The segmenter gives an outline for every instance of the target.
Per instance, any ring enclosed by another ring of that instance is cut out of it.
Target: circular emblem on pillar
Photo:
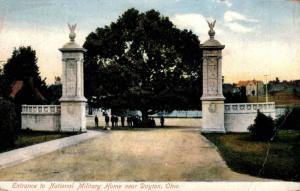
[[[214,103],[210,103],[209,107],[208,108],[209,112],[211,113],[215,113],[216,111],[216,104]]]

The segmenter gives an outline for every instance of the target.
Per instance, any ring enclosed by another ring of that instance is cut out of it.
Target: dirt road
[[[213,145],[208,141],[199,133],[199,129],[190,128],[158,129],[128,130],[108,131],[103,135],[91,140],[42,156],[16,166],[0,170],[0,181],[24,180],[33,181],[37,180],[88,181],[109,181],[113,180],[124,181],[179,181],[234,180],[252,181],[253,180],[262,180],[257,178],[232,172],[227,166]]]

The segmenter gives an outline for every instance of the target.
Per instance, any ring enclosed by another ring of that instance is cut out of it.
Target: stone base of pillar
[[[86,118],[85,113],[86,115],[85,108],[85,102],[79,101],[68,101],[66,102],[61,102],[61,131],[64,132],[86,132]]]
[[[201,132],[206,133],[226,133],[224,125],[224,101],[220,100],[216,101],[212,100],[208,101],[202,100],[202,127]]]

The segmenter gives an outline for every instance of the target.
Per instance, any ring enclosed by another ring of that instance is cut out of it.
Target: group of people
[[[118,125],[119,117],[118,117],[114,115],[112,115],[110,120],[112,125],[111,124],[112,128],[117,127],[118,127]],[[105,119],[106,126],[109,126],[109,116],[107,115],[106,114]]]
[[[107,115],[105,115],[105,126],[107,127],[109,126],[109,122],[111,122],[112,126],[111,124],[112,128],[114,127],[118,127],[118,125],[119,117],[114,115],[111,116],[111,118]],[[97,114],[94,119],[95,123],[95,127],[99,127],[99,120],[97,116]],[[121,123],[122,127],[124,127],[125,117],[123,116],[121,116]]]
[[[140,117],[138,116],[128,116],[127,119],[127,126],[130,127],[137,127],[141,126],[142,121]]]
[[[128,128],[129,127],[154,127],[156,126],[155,121],[153,117],[151,117],[144,121],[145,124],[144,125],[140,117],[141,116],[128,116],[126,120]],[[118,127],[119,117],[115,115],[112,115],[110,118],[106,113],[105,118],[105,128],[109,127],[109,122],[111,122],[111,128]],[[99,126],[99,120],[97,116],[97,114],[94,119],[95,123],[95,127],[98,128]],[[125,116],[121,116],[121,126],[124,127],[125,127]],[[162,128],[164,125],[164,117],[162,116],[160,118],[160,122]]]

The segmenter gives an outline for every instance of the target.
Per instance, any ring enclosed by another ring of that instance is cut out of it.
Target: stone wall
[[[21,115],[22,125],[22,129],[30,129],[36,131],[60,131],[61,127],[60,120],[60,113],[61,113],[59,105],[22,105],[22,111]]]
[[[224,106],[225,111],[224,113],[225,121],[224,123],[226,132],[248,132],[248,127],[252,124],[254,123],[254,119],[256,118],[257,114],[257,110],[259,110],[263,113],[268,116],[271,116],[274,120],[276,116],[275,109],[275,103],[273,102],[269,102],[267,103],[243,103],[225,104],[225,108]]]

